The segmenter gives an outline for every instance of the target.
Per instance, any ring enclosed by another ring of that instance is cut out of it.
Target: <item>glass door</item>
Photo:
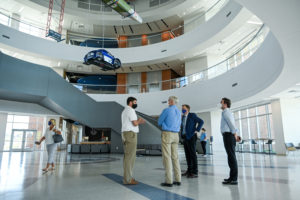
[[[12,132],[11,141],[11,145],[10,150],[13,151],[33,151],[35,146],[34,141],[35,143],[36,137],[36,130],[23,130],[13,129]]]
[[[11,140],[11,148],[10,146],[11,151],[22,151],[23,141],[23,134],[24,134],[23,130],[14,130],[12,131]]]

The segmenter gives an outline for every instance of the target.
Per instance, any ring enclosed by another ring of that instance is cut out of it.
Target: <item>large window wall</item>
[[[274,132],[272,114],[272,112],[271,103],[255,106],[234,110],[235,121],[237,126],[239,130],[239,133],[243,139],[243,140],[260,139],[273,139],[274,137]],[[261,149],[261,144],[260,147]]]
[[[39,116],[33,116],[17,115],[9,114],[7,118],[6,132],[5,134],[4,151],[9,151],[11,146],[11,142],[12,134],[13,130],[19,129],[26,130],[36,130],[36,135],[33,135],[31,139],[34,141],[40,140],[43,134],[44,130],[45,121],[45,117]],[[41,150],[42,145],[36,145],[34,150]]]

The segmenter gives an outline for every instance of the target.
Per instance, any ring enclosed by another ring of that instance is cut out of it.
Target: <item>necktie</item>
[[[184,135],[185,135],[186,130],[185,132],[186,123],[186,119],[185,121],[186,117],[187,116],[183,115],[182,119],[182,123],[181,126],[182,124],[181,128],[182,132],[181,130],[183,136]]]

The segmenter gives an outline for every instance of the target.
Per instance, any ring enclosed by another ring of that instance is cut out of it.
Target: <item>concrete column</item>
[[[7,119],[7,115],[9,114],[5,113],[0,113],[0,152],[3,151],[5,139],[6,129]]]
[[[279,155],[286,155],[285,141],[284,134],[283,124],[281,107],[279,99],[271,103],[272,110],[272,114],[274,130],[275,148],[276,153]]]

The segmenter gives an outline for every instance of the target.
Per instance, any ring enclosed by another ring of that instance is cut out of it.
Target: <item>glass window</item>
[[[270,133],[269,138],[275,139],[274,138],[274,126],[273,122],[272,115],[269,115],[270,127]]]
[[[243,139],[247,139],[266,138],[273,138],[274,134],[274,129],[273,125],[272,114],[267,114],[273,111],[271,109],[271,104],[265,104],[267,105],[263,105],[256,107],[250,107],[247,109],[239,110],[234,111],[234,112],[237,128],[241,128],[240,135],[241,135]],[[240,121],[237,117],[239,112],[241,113],[241,117]],[[248,117],[247,115],[247,111],[248,109]]]
[[[13,129],[28,129],[28,125],[30,124],[27,123],[14,123],[13,125]]]
[[[37,130],[37,134],[35,139],[33,140],[40,140],[43,134],[44,122],[44,117],[34,116],[28,116],[12,115],[8,115],[6,127],[5,138],[4,147],[4,151],[8,151],[10,150],[11,142],[12,130],[15,129],[24,129]],[[36,149],[41,149],[42,145],[38,146],[37,145]]]
[[[245,139],[249,139],[248,124],[248,120],[247,119],[243,119],[241,120],[242,124],[242,137]]]
[[[234,112],[234,116],[235,120],[239,119],[239,111],[235,111],[237,112]]]
[[[258,113],[258,115],[266,114],[266,105],[261,106],[257,107]]]
[[[258,117],[259,127],[260,137],[263,138],[268,138],[268,128],[267,121],[267,117],[265,114],[264,116],[260,116]]]
[[[259,137],[257,129],[257,124],[256,117],[251,117],[250,119],[249,117],[249,123],[251,136],[251,140],[252,139],[260,138]]]
[[[241,118],[246,118],[247,116],[247,109],[243,110],[241,112]]]
[[[13,122],[14,115],[8,115],[7,120],[7,122]]]
[[[6,129],[5,138],[4,147],[4,151],[6,151],[10,149],[10,145],[11,139],[12,129],[13,123],[10,123],[10,122],[6,124]]]
[[[268,113],[272,113],[272,108],[271,104],[268,104]]]
[[[29,116],[21,116],[15,115],[14,118],[14,123],[22,122],[23,123],[28,123],[29,121]]]
[[[248,109],[249,115],[249,117],[256,116],[256,108],[254,107],[255,108],[250,108]]]
[[[239,135],[240,133],[241,135],[241,129],[240,131],[241,124],[241,120],[235,120],[235,123],[237,129],[239,130],[237,131]]]

